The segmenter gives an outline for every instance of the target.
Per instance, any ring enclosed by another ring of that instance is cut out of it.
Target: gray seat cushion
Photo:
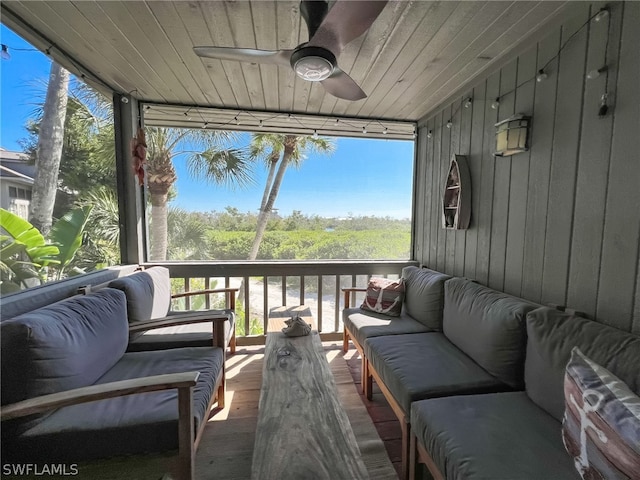
[[[12,460],[19,459],[25,461],[76,461],[84,459],[104,458],[117,455],[167,451],[178,448],[178,412],[177,389],[138,394],[62,408],[54,412],[9,442],[2,442],[8,448],[5,452]],[[212,388],[220,375],[223,363],[223,349],[211,347],[200,347],[147,352],[126,353],[117,364],[95,383],[99,384],[153,375],[191,371],[200,371],[200,376],[193,392],[193,409],[196,430],[206,418],[209,401],[216,392]]]
[[[412,333],[419,333],[432,331],[428,327],[410,317],[404,312],[398,317],[366,311],[359,308],[343,309],[343,322],[353,338],[362,346],[367,338],[386,335],[394,335]]]
[[[572,348],[576,346],[588,357],[611,372],[626,384],[635,394],[640,394],[640,337],[597,322],[548,308],[541,308],[530,313],[527,317],[528,342],[525,369],[526,391],[530,398],[543,409],[560,421],[564,413],[565,405],[563,386],[565,369],[571,355]]]
[[[384,383],[408,416],[411,402],[427,398],[455,395],[502,391],[510,390],[509,386],[489,374],[446,339],[441,332],[376,337],[367,339],[365,345],[365,355]]]
[[[0,324],[1,353],[1,388],[3,405],[43,395],[86,386],[94,383],[119,361],[126,349],[128,340],[128,328],[125,296],[120,290],[104,289],[93,294],[73,297],[21,315]]]
[[[522,389],[524,385],[524,363],[526,340],[526,314],[539,306],[516,297],[488,288],[466,279],[454,278],[445,283],[445,299],[443,325],[443,330],[448,339],[491,374],[516,389]]]
[[[160,328],[147,331],[136,337],[131,339],[127,351],[144,351],[186,347],[212,346],[213,338],[212,322],[199,323]],[[225,333],[225,346],[228,346],[235,327],[235,313],[231,310],[211,310],[210,312],[214,314],[226,314],[229,319],[224,323]],[[187,312],[177,311],[170,311],[168,316],[181,314]]]
[[[409,266],[402,269],[402,276],[405,287],[404,312],[411,317],[426,326],[429,330],[438,331],[442,331],[442,321],[444,301],[444,284],[451,276],[425,268],[421,268],[413,266]]]
[[[529,400],[524,392],[512,392],[429,399],[412,404],[411,419],[412,429],[418,440],[426,449],[445,478],[450,479],[481,480],[580,480],[572,459],[565,451],[561,437],[561,424]]]

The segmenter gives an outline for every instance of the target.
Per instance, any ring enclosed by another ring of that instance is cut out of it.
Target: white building
[[[0,148],[0,207],[16,214],[25,219],[28,219],[29,210],[35,173],[35,166],[29,164],[26,158],[22,153],[10,151]]]

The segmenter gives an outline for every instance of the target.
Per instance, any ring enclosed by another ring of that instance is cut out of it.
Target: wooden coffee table
[[[252,462],[252,480],[342,479],[347,480],[369,479],[368,474],[361,457],[352,428],[339,400],[335,383],[318,334],[314,329],[309,336],[287,337],[281,332],[285,320],[299,314],[309,323],[314,324],[310,310],[305,306],[295,307],[277,307],[270,310],[264,358],[262,386],[259,404],[258,422]]]

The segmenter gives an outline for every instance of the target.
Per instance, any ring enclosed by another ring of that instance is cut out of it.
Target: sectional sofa
[[[370,399],[372,377],[376,381],[401,423],[403,440],[403,478],[415,478],[419,462],[425,463],[435,479],[580,479],[574,460],[564,447],[561,421],[565,410],[564,377],[572,349],[578,347],[596,362],[610,369],[637,394],[640,390],[640,338],[598,323],[493,290],[467,279],[446,277],[432,270],[408,267],[403,270],[406,294],[401,317],[384,319],[378,314],[356,308],[344,309],[345,341],[351,339],[363,354],[364,388]],[[421,318],[422,331],[402,331],[401,325],[417,327],[410,312],[430,312]],[[640,459],[640,430],[638,426],[638,454]]]
[[[106,287],[96,292],[72,297],[0,322],[1,356],[1,376],[2,462],[43,463],[89,460],[123,455],[178,451],[171,468],[176,479],[193,479],[195,451],[213,403],[217,400],[218,406],[224,407],[225,347],[223,339],[214,337],[208,346],[129,352],[130,325],[127,313],[127,298],[123,291]],[[227,316],[208,316],[221,332]],[[158,321],[137,322],[135,326],[144,330],[158,326]]]

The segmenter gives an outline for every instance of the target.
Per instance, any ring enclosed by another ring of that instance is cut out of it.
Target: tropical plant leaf
[[[27,248],[45,245],[46,242],[44,236],[28,221],[4,209],[0,209],[0,226],[13,238],[25,244]]]
[[[93,206],[87,205],[82,207],[71,210],[61,218],[53,225],[49,235],[49,240],[58,246],[59,252],[55,258],[59,263],[61,271],[69,264],[82,244],[83,232]]]

